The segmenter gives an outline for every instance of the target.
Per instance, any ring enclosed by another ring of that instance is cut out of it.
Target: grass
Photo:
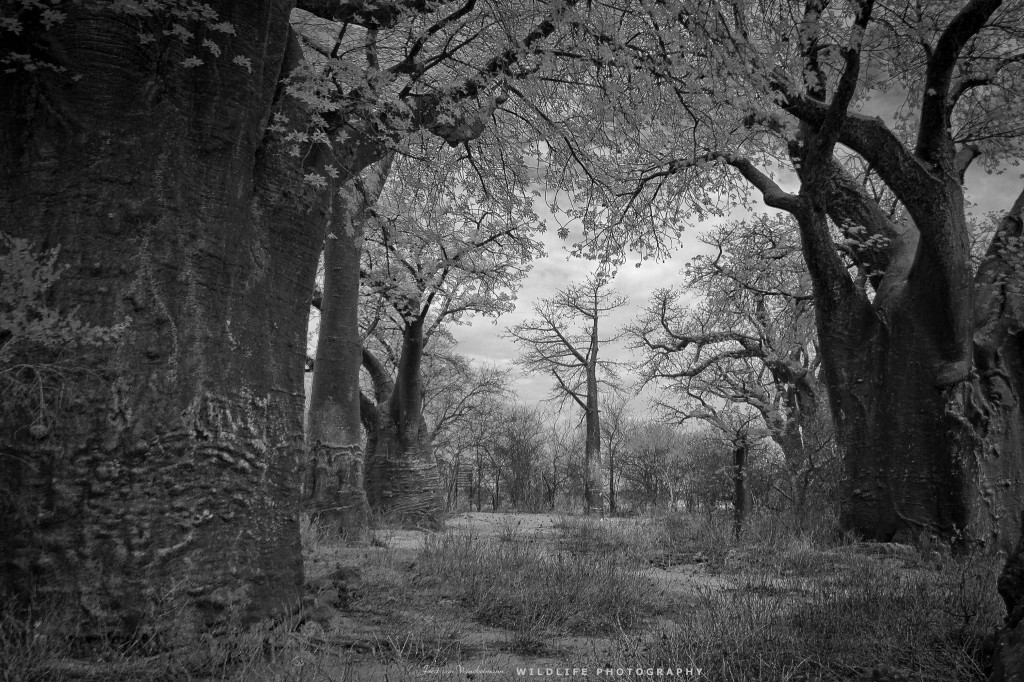
[[[984,680],[990,636],[1001,623],[1002,609],[994,586],[1000,562],[988,557],[955,557],[949,552],[853,542],[824,526],[781,533],[778,519],[755,519],[739,542],[732,539],[728,518],[708,521],[669,517],[663,520],[665,540],[677,555],[698,558],[706,574],[725,577],[725,584],[696,584],[685,612],[677,615],[669,626],[637,643],[618,642],[616,655],[654,667],[688,661],[701,668],[707,680],[831,680],[868,679],[877,672],[881,679],[945,681]],[[774,523],[774,532],[763,527]]]
[[[733,589],[697,588],[697,598],[686,614],[645,652],[644,662],[651,665],[691,659],[706,670],[708,680],[849,679],[881,669],[898,679],[953,680],[984,679],[985,639],[998,625],[992,572],[976,565],[958,564],[945,572],[909,574],[869,561],[852,561],[843,571],[819,573],[816,577],[801,577],[776,570],[744,571]]]
[[[106,639],[63,627],[66,623],[72,623],[75,610],[51,602],[43,606],[35,604],[29,614],[9,603],[0,611],[0,679],[4,682],[59,682],[76,680],[133,681],[139,680],[226,679],[232,671],[264,658],[268,642],[281,636],[281,628],[265,623],[246,629],[234,628],[220,636],[205,635],[184,640],[177,631],[173,612],[158,616],[159,637],[145,631],[128,640]]]
[[[698,517],[672,514],[656,518],[603,520],[565,516],[558,519],[553,536],[532,535],[519,517],[504,517],[490,537],[464,530],[429,535],[418,549],[397,549],[402,532],[381,527],[360,541],[340,539],[315,524],[302,525],[308,584],[305,617],[286,623],[265,623],[159,652],[151,641],[97,642],[87,658],[74,650],[71,636],[52,626],[63,611],[40,608],[25,618],[15,618],[13,609],[0,608],[0,680],[238,680],[304,682],[465,678],[458,666],[502,668],[512,680],[516,666],[540,660],[649,668],[701,668],[701,680],[849,680],[870,679],[952,681],[985,679],[988,639],[1001,623],[1002,607],[994,586],[1000,563],[990,557],[958,557],[942,548],[860,543],[836,533],[827,517],[812,525],[781,517],[753,515],[737,541],[728,514]]]
[[[577,556],[601,557],[606,556],[619,556],[639,565],[646,565],[650,557],[663,542],[663,534],[657,524],[648,519],[599,519],[592,517],[562,516],[555,527],[558,531],[557,541],[559,549]]]
[[[510,540],[503,531],[496,540],[466,532],[436,535],[428,539],[417,560],[423,574],[442,582],[457,595],[480,623],[514,632],[514,650],[526,653],[539,653],[544,641],[559,633],[585,635],[606,635],[636,628],[651,611],[653,586],[649,579],[620,552],[603,553],[597,558],[561,551],[551,551],[534,542]]]

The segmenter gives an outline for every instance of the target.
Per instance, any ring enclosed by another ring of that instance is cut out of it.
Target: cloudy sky
[[[512,366],[519,347],[510,340],[502,337],[507,328],[533,316],[532,305],[542,298],[551,297],[555,290],[583,282],[595,269],[595,262],[569,256],[568,249],[572,241],[563,241],[556,236],[557,224],[538,198],[535,209],[542,218],[547,218],[549,229],[541,236],[546,246],[547,256],[535,262],[519,294],[515,310],[495,320],[480,318],[473,319],[470,324],[451,329],[458,342],[459,352],[479,363]],[[619,271],[612,286],[629,299],[628,305],[613,311],[601,325],[606,332],[612,334],[639,314],[655,289],[683,281],[680,274],[683,265],[704,246],[698,242],[699,230],[687,230],[680,248],[667,262],[646,261],[636,268],[637,258],[631,258]],[[526,374],[514,367],[513,387],[522,402],[531,403],[548,398],[554,381],[548,376]],[[630,353],[620,341],[601,349],[600,356],[619,361],[628,361]],[[623,378],[630,381],[629,370],[623,370]]]
[[[550,227],[543,237],[548,255],[535,263],[519,294],[515,311],[501,317],[496,321],[486,318],[473,319],[470,324],[451,329],[458,342],[458,351],[479,363],[512,366],[518,347],[511,341],[502,337],[506,328],[532,316],[532,304],[542,298],[550,297],[555,290],[584,280],[594,269],[594,262],[571,257],[566,250],[570,243],[559,239],[555,233],[557,225],[538,198],[536,209],[542,218],[547,218]],[[614,282],[614,287],[629,298],[629,305],[614,311],[603,326],[607,330],[617,329],[638,315],[655,289],[682,283],[680,272],[687,261],[706,247],[699,242],[700,233],[716,223],[707,223],[686,229],[680,248],[664,263],[646,261],[636,268],[637,259],[633,258],[620,270]],[[968,199],[975,204],[974,213],[1007,210],[1021,190],[1023,177],[1017,169],[1010,169],[998,175],[986,174],[975,165],[967,177]],[[546,376],[524,374],[515,367],[513,387],[522,402],[531,403],[544,399],[550,395],[552,380]],[[602,350],[601,355],[616,360],[628,362],[632,353],[620,343]],[[787,190],[796,191],[796,185],[783,179],[779,181]],[[633,409],[642,409],[646,401],[642,398],[632,402]],[[623,379],[630,380],[629,370],[623,372]],[[772,210],[755,206],[755,211]],[[735,218],[743,216],[737,211]]]

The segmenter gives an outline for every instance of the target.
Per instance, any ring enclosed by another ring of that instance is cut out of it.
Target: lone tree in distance
[[[523,348],[517,362],[529,371],[551,375],[555,382],[553,391],[556,398],[574,403],[583,411],[585,423],[585,458],[584,509],[586,513],[604,513],[604,491],[601,455],[601,433],[599,407],[599,386],[606,377],[599,376],[601,369],[607,375],[611,374],[612,364],[599,360],[598,352],[602,344],[617,340],[618,335],[602,338],[599,333],[599,321],[608,313],[625,305],[628,300],[609,287],[609,279],[601,273],[591,276],[582,284],[559,290],[549,299],[543,299],[532,307],[535,317],[510,328],[507,335]]]

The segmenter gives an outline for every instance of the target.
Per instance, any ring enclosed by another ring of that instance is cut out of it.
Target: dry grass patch
[[[828,533],[765,534],[754,539],[731,540],[720,522],[702,530],[684,519],[667,519],[667,533],[683,545],[681,552],[704,557],[706,567],[726,577],[730,587],[698,586],[685,612],[674,615],[675,626],[619,653],[638,656],[649,666],[694,662],[712,680],[854,680],[882,672],[880,679],[944,681],[985,680],[988,639],[1001,620],[1002,608],[994,585],[1001,563],[992,557],[955,557],[948,552],[920,551],[906,546],[859,543]]]
[[[860,680],[884,670],[883,680],[983,681],[987,639],[1003,617],[994,582],[1000,566],[997,558],[955,556],[942,548],[854,542],[833,532],[826,522],[816,526],[781,518],[754,516],[740,540],[734,539],[729,514],[697,518],[674,514],[654,519],[559,518],[551,535],[551,518],[542,529],[531,516],[485,519],[491,537],[464,530],[428,536],[418,547],[403,531],[382,529],[358,541],[345,541],[310,523],[302,526],[309,584],[304,614],[285,623],[264,624],[195,642],[188,652],[147,656],[158,640],[98,646],[105,658],[101,666],[76,657],[68,642],[46,630],[47,614],[16,620],[0,609],[1,680],[226,680],[304,682],[373,680],[462,679],[461,664],[513,671],[521,662],[557,661],[659,668],[702,668],[703,680]]]
[[[534,542],[484,538],[467,531],[429,537],[417,560],[419,572],[440,580],[463,601],[480,623],[513,631],[517,649],[527,653],[553,634],[604,635],[638,627],[651,612],[652,582],[621,554],[616,552],[584,556],[562,551],[551,551]]]

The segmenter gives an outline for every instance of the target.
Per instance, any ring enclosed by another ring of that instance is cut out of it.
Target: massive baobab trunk
[[[1020,239],[1022,200],[1015,203],[977,274],[972,269],[963,188],[965,171],[981,149],[955,142],[953,112],[964,94],[993,80],[970,81],[961,71],[961,53],[993,18],[1001,3],[997,0],[972,0],[950,19],[926,51],[915,142],[909,147],[879,119],[849,111],[860,81],[862,36],[872,20],[873,2],[857,3],[839,77],[830,80],[821,64],[820,30],[798,31],[802,75],[794,79],[772,77],[782,108],[800,121],[799,135],[790,141],[790,153],[802,184],[798,194],[788,194],[744,157],[715,153],[761,192],[766,205],[793,213],[799,223],[803,255],[813,283],[816,320],[838,447],[844,459],[847,484],[841,499],[841,525],[866,537],[881,539],[927,533],[949,540],[1007,547],[1018,537],[1018,517],[1024,486],[1024,413],[1021,402],[1024,374],[1020,334],[1024,321]],[[904,216],[894,221],[833,156],[838,143],[859,154],[897,199]],[[803,21],[814,26],[823,18],[821,3],[807,3]],[[859,274],[855,281],[838,250],[851,260]],[[843,232],[843,244],[833,241],[832,226]]]
[[[423,349],[423,320],[419,318],[408,323],[403,333],[403,345],[395,379],[391,378],[382,363],[366,348],[363,352],[363,365],[370,375],[375,398],[361,395],[362,406],[361,415],[367,436],[365,488],[371,509],[417,525],[436,528],[441,522],[442,506],[438,469],[422,412],[422,388],[420,371]]]
[[[297,43],[289,38],[289,1],[210,2],[233,32],[228,35],[189,25],[219,44],[223,57],[204,52],[205,63],[188,65],[189,48],[162,35],[163,18],[118,17],[86,5],[67,5],[67,20],[50,28],[47,42],[70,71],[65,76],[45,70],[0,75],[0,224],[39,247],[59,247],[63,276],[54,289],[50,305],[95,325],[127,324],[117,343],[102,352],[69,349],[60,360],[76,369],[63,375],[48,405],[27,405],[0,415],[0,535],[6,539],[0,580],[4,590],[61,597],[77,617],[84,613],[98,629],[133,629],[154,616],[186,635],[234,620],[245,622],[298,607],[303,577],[298,528],[298,467],[302,446],[302,375],[308,302],[330,196],[301,185],[317,150],[297,160],[265,126],[274,110],[300,122],[302,114],[284,98],[278,80],[301,59]],[[50,359],[25,348],[15,362],[44,363]],[[140,29],[156,36],[157,45],[140,45]],[[35,420],[47,428],[26,429]]]
[[[361,447],[359,374],[362,361],[362,344],[359,334],[359,304],[360,260],[368,213],[383,191],[393,157],[389,154],[357,179],[351,181],[334,197],[335,219],[324,243],[324,280],[318,341],[307,421],[306,438],[309,458],[305,468],[305,503],[313,517],[327,520],[345,534],[358,534],[367,528],[369,509],[364,483],[364,454]]]
[[[847,477],[842,506],[842,525],[877,540],[928,532],[954,540],[966,532],[972,542],[1006,547],[1016,536],[1022,476],[1022,410],[1019,396],[1024,387],[1021,339],[1021,275],[1014,267],[1020,256],[1011,246],[1020,233],[1022,199],[1017,200],[972,284],[962,207],[945,205],[934,219],[962,241],[944,245],[943,260],[958,262],[957,278],[945,273],[951,266],[937,264],[937,256],[917,243],[918,228],[909,223],[873,305],[822,306],[820,330],[838,442],[844,453]]]

